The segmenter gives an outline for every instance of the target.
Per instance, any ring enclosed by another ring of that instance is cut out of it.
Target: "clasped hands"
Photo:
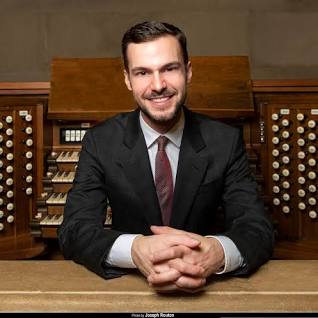
[[[223,248],[217,239],[210,237],[206,237],[193,233],[180,230],[165,226],[151,226],[151,230],[154,235],[148,236],[139,236],[134,239],[132,246],[132,259],[136,266],[147,279],[149,285],[159,292],[171,292],[179,290],[192,293],[200,291],[206,282],[206,278],[220,269],[224,264],[224,253]]]

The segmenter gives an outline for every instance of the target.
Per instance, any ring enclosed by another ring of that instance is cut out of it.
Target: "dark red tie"
[[[155,182],[157,194],[161,210],[163,225],[169,225],[170,221],[172,207],[173,197],[173,181],[171,168],[169,160],[165,151],[165,147],[168,141],[168,139],[164,136],[160,136],[157,140],[158,145],[158,149],[156,157],[155,166]]]

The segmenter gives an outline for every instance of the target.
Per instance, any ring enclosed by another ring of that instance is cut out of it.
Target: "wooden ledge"
[[[5,312],[165,312],[259,312],[265,313],[276,312],[318,312],[318,281],[316,277],[318,261],[282,261],[274,260],[264,265],[255,273],[249,277],[245,278],[217,276],[208,284],[203,292],[194,295],[182,294],[161,295],[154,292],[148,285],[143,277],[135,272],[117,279],[105,280],[81,266],[70,261],[0,261],[0,270],[2,279],[0,287],[0,311]]]

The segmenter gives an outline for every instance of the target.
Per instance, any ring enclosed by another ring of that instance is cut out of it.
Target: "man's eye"
[[[179,68],[175,66],[171,66],[171,67],[166,68],[166,71],[171,72],[171,71],[175,71]]]
[[[147,74],[146,71],[138,71],[138,73],[137,71],[135,75],[138,76],[145,76]]]

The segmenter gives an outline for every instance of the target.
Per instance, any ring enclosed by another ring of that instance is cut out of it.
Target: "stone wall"
[[[253,79],[318,79],[318,0],[312,0],[161,0],[157,1],[141,0],[0,0],[0,81],[48,81],[50,77],[50,64],[52,57],[108,57],[120,55],[120,43],[123,32],[132,25],[138,22],[155,19],[173,23],[183,29],[188,38],[190,55],[249,55]]]

